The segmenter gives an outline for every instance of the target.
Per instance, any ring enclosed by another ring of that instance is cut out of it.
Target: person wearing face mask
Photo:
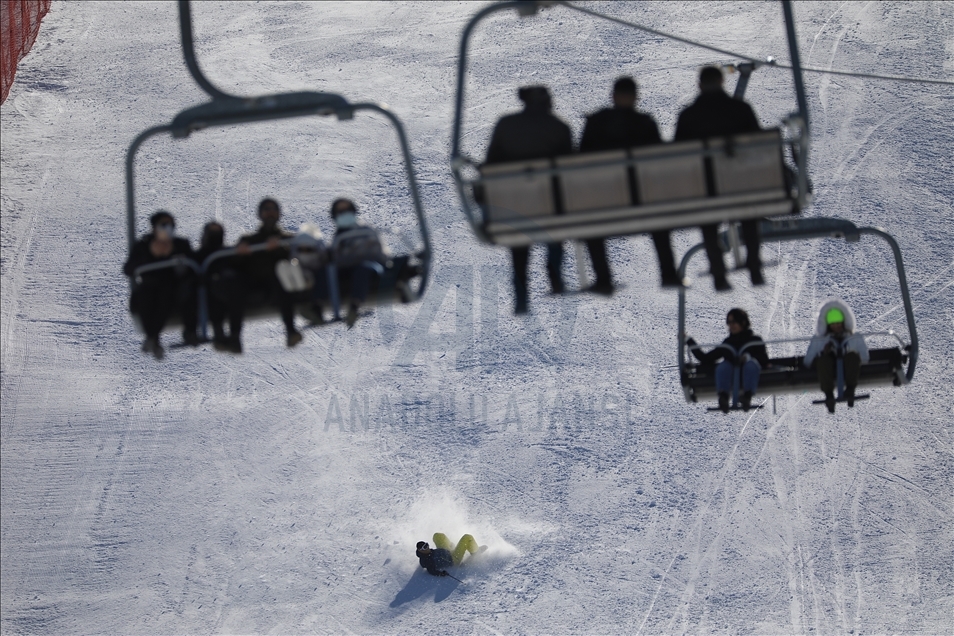
[[[345,198],[338,198],[332,203],[331,216],[335,223],[335,233],[331,247],[332,258],[338,270],[338,280],[347,287],[350,300],[346,320],[349,329],[354,325],[358,317],[358,309],[367,299],[373,279],[387,266],[389,257],[376,230],[359,223],[357,219],[357,210],[353,201]]]
[[[733,308],[727,313],[726,322],[729,333],[721,345],[707,353],[703,353],[692,338],[687,338],[686,342],[695,357],[703,364],[713,364],[721,359],[715,370],[715,377],[719,408],[726,414],[730,409],[729,399],[733,386],[734,367],[739,366],[742,393],[739,399],[743,410],[748,411],[751,407],[751,401],[757,390],[761,371],[770,364],[764,344],[751,346],[742,351],[746,344],[763,341],[761,337],[753,333],[747,312],[739,308]]]
[[[279,245],[281,241],[295,236],[280,227],[281,210],[277,201],[271,198],[265,198],[259,203],[258,214],[261,224],[255,233],[242,236],[236,248],[240,257],[238,267],[242,276],[246,294],[261,294],[277,301],[286,331],[286,342],[289,349],[302,342],[304,336],[295,328],[294,317],[294,297],[284,290],[275,273],[275,268],[279,261],[288,259],[289,255],[288,249]],[[266,244],[266,251],[250,252],[250,246]]]
[[[160,360],[165,354],[160,342],[161,331],[173,313],[180,312],[183,324],[183,340],[190,346],[199,345],[196,333],[197,319],[194,271],[184,266],[171,266],[157,269],[141,274],[138,278],[130,300],[130,310],[139,315],[146,337],[142,346],[142,351]],[[177,258],[193,259],[193,251],[187,239],[175,236],[175,219],[168,211],[159,210],[150,217],[152,231],[135,243],[122,271],[129,277],[135,276],[136,269],[143,266],[170,261]]]

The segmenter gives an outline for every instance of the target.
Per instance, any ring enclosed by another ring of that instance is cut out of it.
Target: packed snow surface
[[[163,363],[143,356],[127,308],[124,153],[137,134],[206,99],[181,60],[176,3],[55,2],[2,110],[2,633],[950,633],[954,627],[953,453],[954,90],[945,87],[806,73],[813,137],[811,168],[816,203],[805,213],[885,228],[901,244],[917,319],[921,357],[911,386],[872,389],[870,399],[831,415],[813,402],[821,393],[757,398],[762,410],[724,416],[683,400],[676,365],[676,295],[657,288],[658,271],[648,236],[609,241],[615,278],[627,286],[615,297],[547,297],[541,249],[533,251],[531,316],[513,318],[508,252],[477,243],[463,219],[447,166],[459,37],[476,3],[194,3],[198,61],[213,83],[237,95],[312,89],[387,104],[406,124],[435,249],[432,283],[422,303],[378,310],[349,331],[341,324],[306,330],[303,345],[287,351],[278,318],[247,325],[241,358],[202,349],[171,349]],[[230,241],[255,227],[255,203],[266,195],[280,199],[288,229],[311,220],[330,233],[329,204],[336,196],[354,197],[366,221],[387,231],[393,250],[409,250],[418,240],[397,139],[384,117],[362,112],[351,122],[319,117],[204,131],[184,140],[147,141],[137,158],[138,235],[160,206],[176,214],[180,233],[195,240],[206,220],[222,220]],[[640,108],[653,114],[670,140],[679,109],[693,99],[700,65],[740,61],[553,7],[532,18],[497,13],[477,28],[467,86],[464,153],[480,159],[497,116],[518,109],[517,86],[539,82],[551,86],[556,112],[580,135],[584,114],[605,107],[614,78],[631,73],[640,83]],[[811,335],[816,307],[828,296],[841,296],[855,309],[861,330],[908,333],[892,256],[883,242],[869,236],[854,244],[832,239],[763,245],[768,285],[754,289],[737,273],[732,294],[714,294],[700,255],[690,265],[689,333],[702,343],[722,340],[727,309],[746,307],[758,334],[779,339]],[[954,78],[954,4],[842,2],[794,5],[803,64],[872,73]],[[751,56],[789,59],[778,3],[591,3],[591,8]],[[417,566],[413,544],[437,531],[473,535],[490,550],[454,580],[430,577]],[[775,126],[796,107],[790,72],[766,67],[754,73],[746,94],[764,126]],[[679,255],[700,240],[698,230],[674,235]],[[566,281],[577,284],[573,251],[567,250]]]

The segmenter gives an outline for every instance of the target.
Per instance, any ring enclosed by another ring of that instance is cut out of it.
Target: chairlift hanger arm
[[[125,168],[126,172],[127,227],[127,240],[129,253],[131,253],[136,242],[135,186],[134,181],[134,160],[140,146],[149,138],[172,129],[171,125],[160,125],[148,129],[135,138],[127,151]]]
[[[238,99],[238,97],[231,95],[220,90],[206,78],[199,67],[195,53],[190,0],[179,0],[180,29],[184,59],[191,74],[199,86],[214,99]]]

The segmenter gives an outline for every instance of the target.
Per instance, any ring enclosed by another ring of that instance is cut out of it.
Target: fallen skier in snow
[[[449,576],[445,568],[461,564],[467,552],[474,554],[485,551],[487,546],[479,546],[471,534],[463,535],[457,545],[453,545],[446,535],[442,533],[435,533],[432,538],[436,547],[432,549],[426,541],[419,541],[417,545],[416,554],[420,561],[421,567],[425,568],[429,574],[436,576]]]

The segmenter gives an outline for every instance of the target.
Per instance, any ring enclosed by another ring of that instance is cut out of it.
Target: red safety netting
[[[14,80],[18,63],[30,50],[38,34],[41,21],[50,9],[51,0],[0,0],[0,70],[2,77],[0,103],[5,101]]]

